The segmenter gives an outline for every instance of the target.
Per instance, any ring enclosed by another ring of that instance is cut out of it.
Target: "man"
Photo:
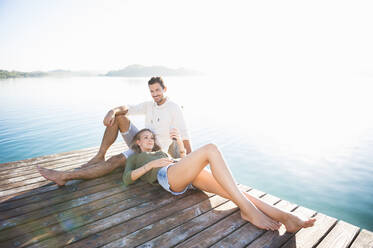
[[[52,181],[61,186],[70,180],[83,179],[91,179],[103,176],[109,173],[120,166],[124,167],[127,158],[134,153],[131,149],[112,157],[105,161],[105,155],[110,146],[115,142],[119,131],[129,147],[133,137],[138,131],[134,124],[128,119],[127,115],[145,115],[145,127],[154,131],[162,149],[173,153],[171,136],[176,132],[180,133],[187,154],[191,152],[191,147],[187,130],[181,108],[164,95],[167,90],[161,77],[152,77],[148,82],[149,89],[154,102],[150,101],[131,106],[120,106],[109,111],[106,115],[103,122],[106,127],[105,131],[98,153],[87,163],[83,165],[79,170],[69,171],[59,171],[43,168],[38,166],[37,168],[41,175],[47,179]]]

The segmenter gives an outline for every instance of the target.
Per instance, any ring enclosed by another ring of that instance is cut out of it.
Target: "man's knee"
[[[115,168],[119,167],[123,167],[124,168],[126,160],[126,158],[123,154],[120,154],[113,156],[107,160],[107,163],[109,163],[109,165],[115,167]]]
[[[115,120],[117,123],[120,130],[120,132],[124,132],[128,131],[130,124],[130,120],[124,115],[119,115],[117,116],[116,116]]]

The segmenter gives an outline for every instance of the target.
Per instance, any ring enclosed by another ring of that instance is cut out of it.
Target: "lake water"
[[[207,77],[168,77],[164,79],[168,87],[168,96],[183,106],[191,135],[193,150],[209,142],[214,142],[220,147],[238,182],[264,191],[284,199],[346,221],[373,231],[373,120],[371,112],[373,85],[369,80],[358,80],[346,82],[309,82],[297,83],[293,81],[281,83],[258,78],[254,80],[244,77],[217,78]],[[147,78],[117,78],[95,77],[55,78],[40,78],[10,79],[0,81],[0,163],[85,148],[99,145],[104,129],[102,122],[104,116],[110,108],[128,103],[136,103],[151,99],[147,87]],[[137,117],[132,120],[139,126],[143,126],[143,118]]]

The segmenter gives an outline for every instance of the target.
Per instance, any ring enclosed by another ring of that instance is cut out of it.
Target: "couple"
[[[180,108],[163,96],[166,90],[162,78],[157,77],[152,79],[147,83],[155,103],[145,103],[129,108],[123,106],[109,111],[104,120],[104,124],[107,125],[102,143],[98,154],[81,169],[77,171],[67,172],[60,172],[38,167],[39,172],[46,178],[55,182],[60,185],[64,185],[70,179],[88,179],[104,175],[120,166],[125,166],[123,181],[127,185],[140,178],[152,184],[157,183],[174,195],[181,194],[193,187],[216,194],[233,201],[241,209],[241,217],[260,228],[268,230],[277,230],[283,223],[288,232],[295,232],[302,228],[313,226],[316,219],[312,218],[304,220],[293,214],[279,209],[245,192],[240,191],[219,149],[213,144],[206,145],[192,152],[184,120]],[[108,148],[116,139],[119,129],[131,149],[104,161],[104,156]],[[151,127],[138,131],[134,126],[124,115],[128,113],[142,113],[146,115],[146,127]],[[178,151],[169,151],[180,154],[181,159],[177,161],[169,158],[168,154],[164,152],[168,149],[174,138],[178,145]],[[161,126],[162,123],[175,127],[169,135],[170,126]],[[211,172],[204,168],[210,163]],[[165,108],[164,112],[160,111]]]

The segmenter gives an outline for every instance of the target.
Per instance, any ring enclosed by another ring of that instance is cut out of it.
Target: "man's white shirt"
[[[153,131],[156,135],[158,142],[161,147],[163,151],[167,151],[172,141],[170,137],[170,130],[173,128],[177,128],[181,136],[182,140],[189,140],[189,135],[183,114],[180,106],[172,101],[167,97],[165,102],[161,105],[157,105],[154,101],[149,101],[145,102],[135,105],[129,105],[128,110],[128,115],[145,115],[145,128],[148,128]]]

